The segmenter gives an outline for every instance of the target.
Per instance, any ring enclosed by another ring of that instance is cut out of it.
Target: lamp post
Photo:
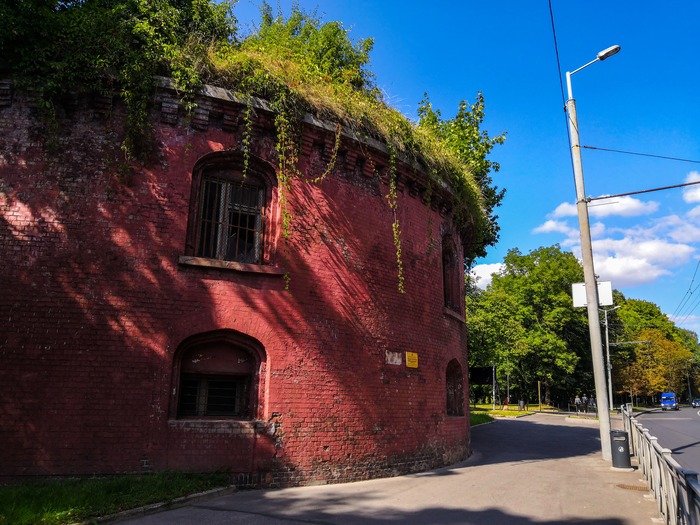
[[[605,324],[606,352],[607,366],[607,378],[608,390],[609,402],[612,407],[613,402],[613,398],[611,376],[611,364],[609,348],[610,346],[609,341],[608,320],[607,313],[617,309],[621,307],[619,305],[609,309],[600,309],[604,312]]]
[[[599,419],[599,427],[603,460],[612,460],[610,436],[610,421],[608,397],[606,390],[598,309],[599,305],[597,285],[594,268],[588,211],[584,183],[576,107],[571,88],[571,76],[581,70],[598,61],[602,61],[619,52],[621,46],[613,46],[598,53],[597,57],[593,60],[571,72],[566,72],[566,77],[568,96],[566,103],[566,110],[568,115],[570,143],[576,190],[577,210],[580,232],[583,268],[586,291],[587,308],[594,377]]]
[[[694,358],[693,360],[692,358],[688,360],[688,367],[686,371],[688,384],[688,398],[689,403],[692,403],[693,397],[691,384],[690,377],[690,371],[692,370],[692,366],[694,362]]]

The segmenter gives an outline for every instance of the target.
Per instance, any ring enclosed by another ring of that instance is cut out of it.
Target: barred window
[[[231,180],[214,172],[203,174],[201,185],[199,212],[195,255],[199,257],[255,264],[262,264],[263,221],[265,205],[265,191],[263,187],[254,183]]]
[[[457,252],[455,244],[451,236],[447,235],[443,237],[442,256],[443,286],[443,290],[444,306],[456,312],[461,312],[463,307],[463,299],[460,295],[461,288],[460,283],[461,273],[457,258]]]
[[[255,388],[257,372],[260,365],[258,357],[249,349],[236,343],[236,337],[226,332],[221,334],[213,333],[195,337],[192,345],[179,355],[179,388],[177,388],[177,403],[176,413],[178,418],[202,417],[235,418],[254,418],[255,406]]]
[[[246,404],[250,382],[248,377],[234,377],[197,375],[191,374],[183,374],[180,385],[180,398],[178,410],[179,415],[183,417],[190,416],[212,416],[243,417],[247,415]]]
[[[464,416],[464,378],[461,365],[455,358],[448,363],[446,371],[446,407],[447,415],[452,416]]]

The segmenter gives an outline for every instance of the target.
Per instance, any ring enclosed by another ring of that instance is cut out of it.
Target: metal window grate
[[[248,376],[211,377],[204,375],[196,375],[188,374],[183,376],[181,380],[178,410],[178,416],[182,417],[191,416],[218,416],[241,417],[248,416],[246,398],[249,380]]]
[[[463,376],[460,365],[453,360],[447,365],[446,376],[446,407],[447,415],[452,416],[464,416],[463,387]]]
[[[458,284],[456,281],[455,277],[457,273],[456,255],[449,245],[443,248],[442,260],[443,282],[443,290],[444,306],[453,310],[459,311],[458,295]]]
[[[262,254],[264,191],[262,187],[211,175],[205,175],[202,184],[200,206],[200,217],[196,255],[200,257],[256,264],[261,264]]]

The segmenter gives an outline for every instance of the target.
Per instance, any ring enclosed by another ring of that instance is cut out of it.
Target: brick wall
[[[194,116],[186,119],[172,91],[163,85],[152,113],[157,147],[153,159],[146,166],[126,162],[120,149],[125,111],[116,100],[79,97],[65,103],[53,133],[38,116],[32,99],[13,90],[11,82],[0,82],[4,95],[0,100],[0,246],[2,257],[0,308],[0,476],[106,473],[169,469],[204,470],[224,468],[263,485],[292,485],[318,481],[346,481],[416,471],[460,460],[470,454],[468,417],[446,416],[445,370],[449,361],[457,358],[467,376],[464,314],[443,308],[441,238],[446,233],[458,236],[449,214],[449,195],[436,194],[426,203],[426,179],[416,167],[399,161],[399,208],[406,293],[398,293],[396,254],[391,229],[393,215],[386,200],[388,155],[379,147],[343,137],[333,169],[318,183],[308,181],[325,172],[334,150],[334,127],[308,120],[304,124],[299,167],[303,175],[290,181],[286,196],[291,219],[288,240],[283,235],[278,183],[272,191],[269,273],[184,264],[194,166],[213,155],[239,150],[243,135],[242,108],[226,93],[209,87]],[[177,419],[174,407],[178,396],[177,351],[190,336],[224,330],[258,343],[264,354],[256,380],[254,420]],[[251,155],[274,169],[277,165],[272,115],[257,107]],[[418,353],[418,368],[406,367],[405,352]]]

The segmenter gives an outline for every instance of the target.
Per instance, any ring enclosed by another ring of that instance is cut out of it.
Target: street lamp
[[[609,402],[611,406],[613,402],[612,384],[611,379],[611,364],[609,348],[610,346],[609,341],[608,320],[607,313],[613,311],[621,307],[619,305],[609,309],[600,309],[604,312],[605,324],[606,351],[607,365],[607,378],[608,388]]]
[[[689,365],[686,371],[688,384],[688,401],[692,404],[693,397],[690,378],[690,371],[692,370],[692,366],[694,363],[694,359],[690,358],[692,359],[688,359],[688,365]]]
[[[571,76],[575,73],[598,61],[602,61],[619,52],[621,46],[612,46],[598,53],[597,57],[593,60],[571,72],[566,72],[566,77],[568,96],[566,107],[569,123],[571,152],[576,190],[577,209],[580,231],[582,258],[586,291],[587,308],[591,345],[592,359],[599,418],[599,426],[603,460],[611,461],[610,430],[610,421],[608,397],[606,390],[598,308],[599,304],[597,286],[594,268],[589,220],[584,184],[579,135],[575,101],[572,94],[571,81]]]

